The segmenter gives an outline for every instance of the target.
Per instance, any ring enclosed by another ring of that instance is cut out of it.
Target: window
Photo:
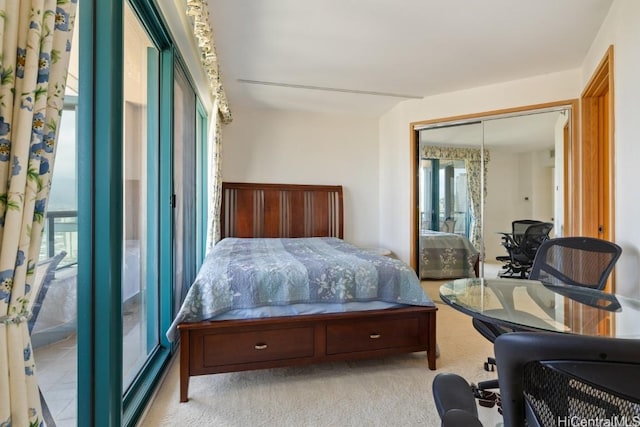
[[[76,425],[77,383],[77,278],[78,247],[77,148],[76,118],[77,96],[67,95],[61,118],[47,213],[47,220],[41,246],[40,257],[41,268],[48,264],[54,270],[44,278],[39,295],[40,305],[33,308],[31,337],[38,373],[39,386],[43,395],[46,407],[50,415],[58,425]],[[70,76],[77,75],[77,70],[70,70]]]
[[[469,207],[467,176],[464,160],[440,159],[423,159],[421,163],[420,176],[424,191],[420,194],[420,200],[422,224],[422,230],[428,230],[441,231],[468,236],[470,214]]]

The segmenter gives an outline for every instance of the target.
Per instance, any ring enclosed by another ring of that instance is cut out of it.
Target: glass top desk
[[[483,321],[519,330],[546,331],[615,337],[620,338],[640,338],[640,301],[600,291],[579,287],[546,285],[538,281],[531,280],[500,278],[491,279],[474,278],[450,281],[440,287],[440,296],[443,302],[458,310]]]

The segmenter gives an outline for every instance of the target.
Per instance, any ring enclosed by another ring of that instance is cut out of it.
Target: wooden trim
[[[614,133],[613,46],[609,46],[604,56],[582,94],[581,99],[581,136],[579,173],[577,177],[580,189],[579,215],[581,219],[579,231],[581,235],[596,237],[614,241],[614,209],[615,205],[614,194]]]
[[[521,112],[528,112],[534,110],[539,110],[547,108],[551,108],[577,104],[577,100],[573,99],[557,101],[552,102],[522,106],[476,113],[426,120],[410,123],[410,129],[414,130],[420,126],[438,123],[465,121],[475,119],[486,119],[490,117]]]
[[[581,128],[580,161],[576,177],[579,184],[580,197],[578,207],[581,220],[579,231],[581,235],[596,237],[615,242],[615,154],[614,70],[614,47],[610,45],[581,95]],[[615,270],[609,279],[606,290],[613,291],[615,287]],[[613,326],[611,322],[603,321],[599,327],[604,330]]]
[[[409,185],[410,191],[410,237],[409,265],[417,272],[420,277],[417,251],[419,243],[419,223],[420,219],[418,214],[419,206],[419,197],[418,193],[419,187],[418,183],[419,175],[419,162],[418,158],[419,144],[415,127],[412,123],[409,130],[410,136],[410,151],[411,155],[410,166],[410,181]]]
[[[571,134],[569,123],[566,123],[563,129],[563,138],[564,142],[563,147],[563,182],[567,183],[570,178],[570,167],[571,146],[570,142]],[[565,190],[565,192],[563,192],[564,218],[565,229],[564,234],[570,232],[568,224],[570,223],[571,199]],[[573,123],[576,120],[572,120]]]

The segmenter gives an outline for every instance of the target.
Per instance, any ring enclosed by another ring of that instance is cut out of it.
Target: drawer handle
[[[373,339],[377,339],[381,338],[381,334],[373,333],[371,335],[370,333],[370,338]]]
[[[268,345],[263,343],[259,343],[254,346],[254,348],[257,350],[262,350],[267,349]]]

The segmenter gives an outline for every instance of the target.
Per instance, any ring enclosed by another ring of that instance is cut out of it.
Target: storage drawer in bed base
[[[394,354],[427,351],[428,367],[435,370],[435,307],[405,307],[396,309],[378,310],[367,312],[343,313],[243,320],[214,321],[194,323],[186,323],[179,325],[181,343],[180,356],[180,401],[188,401],[188,384],[190,376],[299,365],[333,361],[338,361],[377,357]]]

